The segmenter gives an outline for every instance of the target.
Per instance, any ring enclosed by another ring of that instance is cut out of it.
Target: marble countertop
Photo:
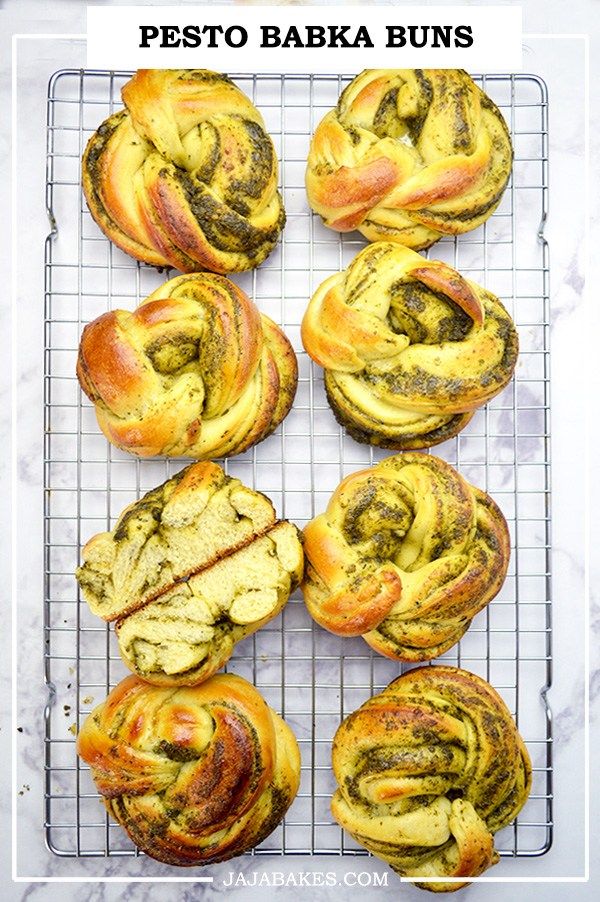
[[[550,215],[546,232],[551,248],[553,483],[554,684],[549,697],[554,715],[555,837],[551,850],[544,857],[514,860],[502,867],[502,876],[548,879],[583,874],[584,752],[583,709],[585,679],[583,658],[585,467],[573,464],[583,442],[587,374],[580,362],[577,337],[586,332],[583,292],[585,282],[584,73],[583,44],[578,38],[527,37],[524,69],[545,78],[550,96]],[[44,847],[42,825],[43,702],[41,573],[42,423],[43,271],[42,248],[47,226],[43,204],[45,99],[48,76],[58,68],[84,65],[84,45],[69,39],[18,42],[17,277],[13,323],[16,327],[17,433],[16,513],[18,534],[16,615],[18,628],[17,743],[16,819],[18,840],[17,873],[31,882],[13,883],[5,899],[114,899],[124,896],[123,883],[95,883],[101,875],[118,881],[123,872],[122,858],[72,860],[54,856]],[[383,874],[387,869],[373,858],[356,860],[244,858],[210,869],[216,883],[202,889],[190,883],[128,883],[127,899],[215,898],[226,892],[229,898],[249,899],[261,892],[245,886],[226,888],[230,872],[320,871],[341,874],[349,870]],[[62,2],[51,6],[23,0],[2,10],[13,31],[79,33],[86,29],[79,3]],[[600,885],[545,883],[543,889],[520,881],[509,886],[493,883],[470,887],[460,897],[488,902],[508,898],[520,902],[539,892],[548,901],[594,899]],[[597,2],[573,3],[568,11],[559,2],[536,2],[525,10],[525,32],[587,31],[585,13],[597,12]],[[414,887],[398,884],[391,874],[387,888],[371,888],[374,897],[424,898]],[[592,647],[592,717],[599,710],[596,693],[600,684],[600,654]],[[303,890],[307,899],[344,899],[343,888]],[[0,811],[4,821],[8,816],[8,771],[2,769]],[[127,860],[127,875],[144,876],[144,859]],[[594,639],[600,631],[600,606],[592,610]],[[300,895],[302,891],[278,890],[280,896]],[[1,324],[7,325],[9,311],[3,307]],[[597,146],[599,131],[592,131],[592,146]],[[12,728],[3,724],[2,735],[12,734]],[[7,866],[6,847],[0,863]],[[68,885],[47,882],[73,880]],[[2,688],[8,687],[6,669]]]

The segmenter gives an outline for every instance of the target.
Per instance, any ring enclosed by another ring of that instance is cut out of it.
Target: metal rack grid
[[[167,277],[126,257],[99,232],[86,209],[80,186],[80,158],[90,133],[120,104],[120,87],[131,73],[63,70],[51,77],[48,96],[46,202],[52,229],[45,247],[45,597],[44,652],[48,699],[45,714],[45,828],[47,845],[57,855],[69,857],[131,856],[138,854],[120,828],[106,817],[86,767],[77,760],[74,737],[84,717],[125,673],[111,630],[91,614],[79,596],[73,574],[83,544],[93,533],[111,528],[122,507],[184,466],[183,460],[137,460],[111,447],[99,432],[92,407],[79,390],[74,374],[78,340],[83,325],[111,307],[133,308]],[[499,209],[481,229],[456,239],[443,239],[430,251],[497,293],[512,313],[520,333],[521,355],[513,384],[476,415],[460,436],[433,450],[494,496],[508,520],[512,541],[511,569],[501,593],[475,620],[460,644],[439,659],[478,672],[503,695],[528,745],[534,764],[533,793],[518,819],[495,838],[502,857],[543,855],[552,843],[552,728],[546,694],[551,682],[549,359],[549,257],[543,234],[548,194],[548,104],[545,84],[534,75],[489,75],[475,78],[504,112],[516,147],[513,175]],[[303,176],[310,135],[322,115],[333,106],[350,76],[304,76],[240,75],[233,78],[262,111],[277,148],[288,221],[280,246],[256,272],[233,277],[265,311],[283,326],[298,353],[300,377],[295,407],[273,437],[224,465],[230,473],[271,496],[280,515],[302,525],[322,509],[341,477],[386,455],[356,443],[337,426],[325,400],[321,374],[302,350],[298,326],[311,293],[323,279],[347,264],[365,242],[358,234],[340,235],[325,228],[306,204]],[[287,719],[299,741],[303,761],[300,791],[283,824],[251,854],[366,855],[332,820],[328,804],[334,786],[329,764],[331,738],[341,719],[399,674],[401,665],[376,655],[361,639],[338,639],[313,624],[299,596],[294,596],[278,618],[239,645],[228,667],[254,682],[271,705]],[[147,860],[145,873],[172,873],[172,869]]]

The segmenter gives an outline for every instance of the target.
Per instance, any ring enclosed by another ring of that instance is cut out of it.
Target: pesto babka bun
[[[194,463],[128,507],[121,515],[112,531],[94,535],[83,548],[83,562],[76,574],[83,596],[93,613],[116,624],[118,643],[125,663],[147,681],[161,685],[195,685],[207,679],[230,659],[235,643],[277,616],[302,578],[304,561],[300,533],[293,524],[277,519],[271,500],[244,485],[211,462]]]
[[[506,388],[514,371],[518,355],[518,337],[514,322],[498,298],[441,261],[427,260],[410,249],[388,242],[376,242],[363,249],[344,271],[330,277],[315,291],[302,321],[302,341],[310,357],[323,367],[326,393],[335,417],[357,441],[395,450],[414,450],[433,446],[458,434],[472,418],[474,411]]]
[[[387,239],[418,250],[427,247],[444,235],[455,235],[470,231],[485,222],[499,204],[511,173],[513,154],[509,131],[500,110],[462,69],[375,69],[362,71],[343,91],[336,107],[321,120],[312,139],[307,162],[306,183],[309,204],[330,228],[343,232],[358,229],[370,241]]]
[[[216,675],[199,687],[172,689],[157,688],[131,675],[114,688],[107,699],[86,718],[77,738],[77,753],[90,767],[92,777],[108,811],[122,827],[140,850],[165,864],[191,867],[223,861],[245,853],[265,839],[280,823],[298,791],[300,775],[300,756],[297,742],[290,728],[266,703],[254,686],[236,675]]]
[[[211,459],[242,453],[271,434],[289,412],[297,387],[297,359],[282,329],[260,311],[245,293],[226,277],[209,273],[178,276],[165,283],[142,302],[134,312],[115,310],[106,313],[84,327],[79,347],[76,375],[84,392],[93,403],[100,428],[111,444],[142,457],[159,455]]]
[[[130,256],[158,267],[172,267],[186,273],[206,269],[221,273],[236,272],[255,268],[272,252],[286,219],[278,186],[278,158],[262,117],[252,102],[227,76],[206,70],[173,70],[141,69],[122,87],[124,108],[108,117],[90,138],[83,157],[82,186],[92,216],[107,237]]]
[[[338,786],[332,800],[332,813],[341,826],[374,855],[384,860],[399,876],[413,878],[467,878],[463,881],[417,882],[417,886],[436,892],[456,891],[500,859],[494,847],[494,834],[509,824],[521,810],[531,791],[532,770],[528,751],[503,700],[485,680],[475,674],[449,666],[433,666],[409,670],[344,720],[334,736],[332,755],[333,770]]]
[[[375,651],[393,659],[414,662],[433,660],[459,642],[476,614],[492,600],[503,585],[510,557],[510,537],[506,521],[491,496],[468,483],[451,465],[433,455],[406,452],[386,459],[372,467],[349,475],[334,492],[324,512],[308,523],[304,530],[306,569],[302,589],[308,610],[317,623],[338,636],[362,636]]]

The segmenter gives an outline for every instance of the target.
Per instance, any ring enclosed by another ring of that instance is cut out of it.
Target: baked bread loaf
[[[293,732],[267,704],[252,685],[235,675],[217,675],[199,687],[173,690],[154,687],[133,676],[124,679],[87,718],[77,738],[77,753],[90,766],[92,777],[109,813],[120,823],[135,844],[149,856],[170,865],[195,866],[226,860],[246,852],[267,837],[280,822],[299,789],[300,753]]]
[[[364,248],[345,271],[330,277],[316,290],[302,322],[302,339],[308,354],[325,369],[324,379],[327,395],[336,418],[356,440],[396,450],[425,448],[455,436],[470,420],[474,411],[505,388],[514,371],[518,354],[518,338],[514,323],[498,298],[441,261],[427,260],[412,250],[387,242],[377,242]]]
[[[122,98],[126,108],[108,117],[91,137],[83,157],[82,186],[92,216],[109,239],[134,258],[159,267],[172,267],[186,273],[206,269],[222,273],[244,271],[258,266],[273,249],[286,220],[278,187],[278,162],[271,138],[266,132],[263,118],[248,97],[226,76],[206,70],[175,70],[141,69],[122,88]]]
[[[384,861],[399,875],[413,878],[476,877],[498,861],[492,835],[510,823],[525,804],[531,788],[531,765],[527,749],[503,700],[485,680],[464,670],[446,666],[421,667],[405,673],[343,721],[333,741],[333,770],[339,787],[331,800],[333,816],[355,840]],[[416,885],[437,892],[458,890],[465,882],[427,882]]]
[[[84,328],[79,348],[77,374],[81,387],[95,406],[98,423],[108,440],[118,447],[141,456],[167,455],[207,459],[238,454],[270,435],[288,413],[297,387],[297,362],[292,347],[281,329],[258,309],[241,289],[224,277],[208,273],[174,277],[152,293],[133,313],[123,310],[108,311]]]
[[[482,225],[498,206],[508,181],[512,165],[512,146],[507,126],[497,107],[463,70],[441,69],[377,69],[361,72],[342,93],[336,108],[325,115],[314,133],[308,157],[306,184],[310,206],[322,217],[326,225],[341,232],[358,229],[371,241],[388,239],[415,249],[427,247],[444,235],[461,234]]]
[[[309,522],[304,531],[306,564],[303,592],[309,612],[320,625],[339,636],[362,636],[374,650],[391,658],[412,662],[430,660],[446,652],[464,635],[472,619],[499,592],[509,563],[510,539],[506,521],[491,496],[469,484],[458,472],[440,458],[421,453],[404,453],[385,459],[373,467],[351,474],[335,490],[325,512]]]
[[[237,642],[277,616],[302,578],[304,561],[298,528],[286,521],[277,521],[271,500],[224,473],[216,463],[194,463],[128,507],[119,518],[113,530],[93,536],[82,550],[83,562],[75,574],[91,611],[108,621],[115,621],[120,652],[127,666],[153,685],[198,685],[227,663]]]

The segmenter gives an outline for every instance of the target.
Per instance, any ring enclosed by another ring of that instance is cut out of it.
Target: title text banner
[[[230,72],[299,73],[324,72],[352,73],[367,68],[465,68],[472,72],[519,71],[522,66],[522,8],[513,6],[383,7],[333,7],[209,6],[151,6],[109,7],[88,6],[87,12],[87,65],[93,69],[133,70],[139,68],[204,68]]]

